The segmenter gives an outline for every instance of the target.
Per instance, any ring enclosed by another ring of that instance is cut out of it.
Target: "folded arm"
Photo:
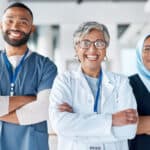
[[[139,116],[138,128],[137,129],[137,134],[146,134],[150,135],[150,116]]]
[[[114,114],[112,114],[112,131],[116,134],[120,131],[124,129],[126,132],[126,128],[129,128],[130,130],[130,126],[135,126],[135,125],[137,122],[138,118],[137,111],[134,109],[125,109],[127,110],[123,110]],[[104,135],[103,136],[102,140],[98,134],[96,137],[96,135],[89,137],[91,141],[95,141],[95,142],[100,140],[100,138],[102,142],[107,142],[111,141],[109,142],[115,141],[118,139],[114,137],[109,135],[109,136],[102,134],[100,135]],[[58,106],[59,111],[62,112],[68,112],[73,113],[73,108],[72,110],[71,106],[66,103],[63,103]],[[120,135],[121,139],[126,139],[128,135],[128,132],[126,136],[126,134],[124,134],[124,138],[121,136]],[[79,139],[80,140],[85,137],[82,135],[83,136],[79,135],[78,136],[80,136]],[[75,132],[76,136],[78,135],[76,134]],[[86,134],[85,136],[87,136]]]
[[[136,108],[136,104],[135,99],[128,84],[126,83],[121,84],[119,91],[118,98],[118,103],[116,106],[116,113],[112,114],[106,113],[99,114],[92,112],[94,113],[77,113],[75,112],[71,113],[70,108],[68,108],[69,112],[63,112],[60,108],[60,104],[67,103],[71,106],[72,106],[72,97],[69,85],[68,86],[68,81],[63,80],[63,78],[59,77],[61,78],[56,78],[51,94],[50,99],[50,117],[53,129],[54,129],[57,134],[64,136],[71,136],[82,137],[82,138],[86,137],[90,138],[97,137],[98,140],[102,140],[102,142],[105,142],[128,139],[134,137],[136,132],[137,115]],[[125,90],[129,91],[126,95],[124,89]]]
[[[7,96],[0,96],[0,101],[1,107],[0,116],[3,116],[9,114],[9,113],[14,111],[20,107],[22,107],[22,106],[31,102],[37,98],[34,96],[15,96],[11,97]]]
[[[24,125],[32,124],[34,123],[41,122],[48,119],[48,107],[49,103],[48,99],[50,92],[50,90],[48,89],[46,90],[44,90],[38,93],[37,98],[36,97],[20,96],[11,97],[10,109],[10,113],[1,117],[0,116],[0,120],[5,121],[11,123],[19,124]],[[19,102],[16,102],[17,101]]]
[[[121,81],[118,91],[117,106],[118,107],[117,109],[121,111],[121,110],[136,109],[132,111],[125,112],[125,116],[126,115],[128,116],[128,120],[126,120],[132,123],[127,125],[115,127],[115,126],[112,127],[112,131],[114,135],[116,138],[121,140],[124,139],[130,139],[134,138],[136,134],[138,118],[138,114],[136,110],[137,108],[137,106],[135,98],[133,94],[132,89],[129,83],[128,79],[126,79]],[[133,124],[132,122],[133,120]],[[135,124],[134,122],[135,120]],[[135,114],[134,112],[135,111]]]
[[[16,110],[21,107],[29,103],[33,102],[36,98],[35,96],[15,96],[11,97],[7,96],[3,96],[3,99],[8,99],[8,103],[9,103],[7,107],[7,113],[3,115],[1,115],[0,120],[3,121],[12,123],[19,124],[17,115],[16,114]]]
[[[48,119],[48,110],[49,102],[48,100],[50,92],[50,89],[48,89],[40,91],[37,95],[37,99],[34,101],[16,110],[16,112],[19,122],[19,124],[24,125],[32,124],[44,121]]]

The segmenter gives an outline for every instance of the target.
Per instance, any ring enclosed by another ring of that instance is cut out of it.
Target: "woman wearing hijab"
[[[150,148],[150,34],[148,35],[147,35],[138,43],[136,52],[137,60],[137,67],[138,73],[130,77],[129,76],[131,86],[132,86],[134,94],[135,95],[138,107],[139,119],[139,121],[136,138],[130,141],[129,142],[130,150],[149,150]]]
[[[128,146],[127,139],[130,139],[134,137],[136,133],[136,124],[137,120],[136,103],[134,96],[127,77],[106,71],[102,68],[101,64],[104,59],[106,55],[106,50],[109,44],[110,37],[107,29],[105,25],[94,22],[85,22],[78,27],[74,34],[74,47],[77,55],[80,62],[80,66],[78,70],[63,73],[57,76],[52,89],[50,97],[50,119],[54,130],[58,136],[58,150],[124,150],[128,150]],[[59,104],[64,104],[62,103],[67,103],[73,108],[73,112],[59,111]]]

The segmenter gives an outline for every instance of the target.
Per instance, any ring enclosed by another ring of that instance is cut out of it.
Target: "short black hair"
[[[24,4],[23,3],[15,2],[17,3],[13,3],[7,7],[4,11],[4,13],[9,9],[14,7],[23,8],[27,10],[30,14],[33,20],[33,14],[30,8]]]

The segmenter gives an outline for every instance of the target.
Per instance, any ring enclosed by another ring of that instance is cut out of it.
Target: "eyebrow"
[[[19,16],[9,15],[4,17],[9,18],[11,18],[9,19],[17,17],[21,20],[25,20],[29,22],[31,21],[25,17]]]

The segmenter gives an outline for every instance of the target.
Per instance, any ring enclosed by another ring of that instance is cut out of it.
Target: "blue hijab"
[[[145,77],[145,78],[150,79],[150,70],[147,69],[144,65],[142,57],[142,52],[145,39],[149,36],[150,36],[150,34],[147,34],[147,35],[141,38],[137,45],[136,50],[136,54],[137,60],[136,58],[137,62],[137,67],[138,73]]]

